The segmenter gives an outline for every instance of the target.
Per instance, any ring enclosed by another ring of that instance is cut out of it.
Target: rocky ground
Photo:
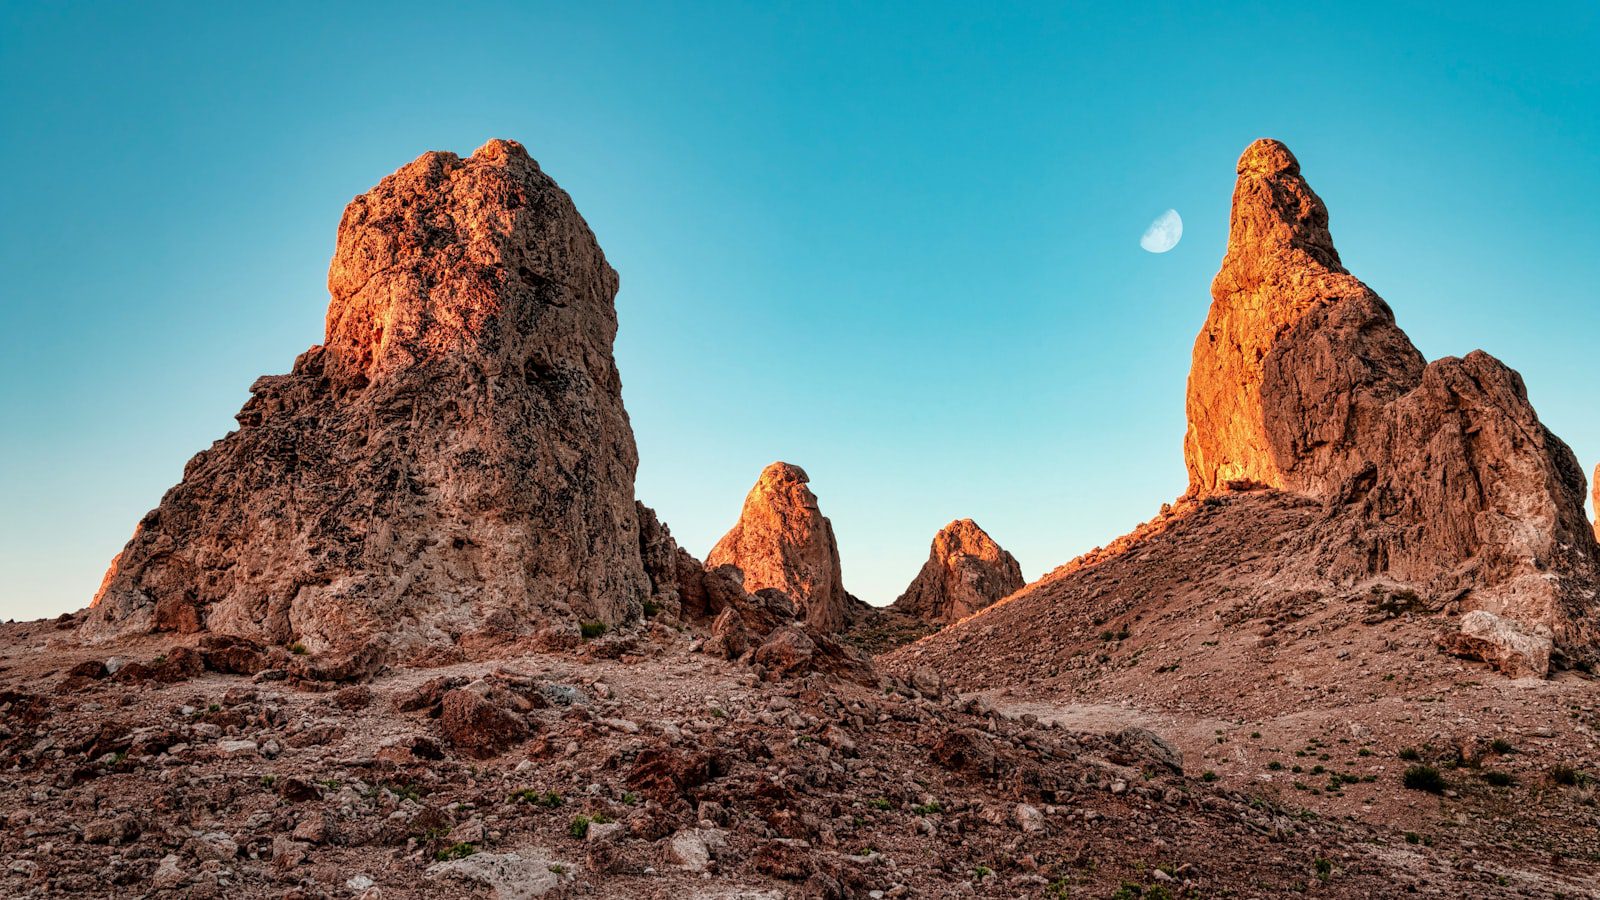
[[[1585,896],[1596,874],[1592,792],[1548,782],[1541,747],[1558,739],[1507,730],[1517,745],[1483,766],[1515,774],[1518,785],[1501,789],[1450,773],[1451,796],[1403,795],[1387,740],[1328,730],[1307,747],[1285,721],[1245,738],[1241,721],[1219,729],[1217,751],[1196,752],[1191,733],[1156,724],[1189,748],[1185,763],[1163,739],[1113,718],[1079,731],[1006,696],[1007,713],[943,688],[929,674],[860,682],[813,674],[779,681],[767,669],[697,654],[694,635],[659,625],[633,636],[606,635],[565,651],[504,648],[491,659],[358,675],[348,683],[305,677],[315,668],[290,664],[247,675],[214,671],[238,663],[238,648],[192,651],[175,639],[144,639],[106,650],[73,649],[52,622],[4,625],[0,684],[5,896],[356,897],[1050,897],[1368,895],[1397,887],[1422,896]],[[1265,758],[1327,771],[1297,776],[1319,792],[1289,790]],[[1340,804],[1352,798],[1414,813],[1404,830],[1386,813],[1360,816]],[[1379,776],[1377,781],[1324,790],[1333,772]],[[1549,723],[1564,736],[1594,721]],[[1498,859],[1514,841],[1521,847],[1517,866]],[[1517,833],[1535,816],[1550,827]],[[1542,693],[1566,697],[1559,681]]]
[[[1010,715],[1030,714],[1072,729],[1103,733],[1134,725],[1151,729],[1183,750],[1189,774],[1303,814],[1372,829],[1384,851],[1400,859],[1422,846],[1454,870],[1449,879],[1478,878],[1508,896],[1593,896],[1600,890],[1600,680],[1579,668],[1558,671],[1550,678],[1510,678],[1439,649],[1454,609],[1381,580],[1337,585],[1320,576],[1315,545],[1323,531],[1323,507],[1300,497],[1263,490],[1171,509],[1113,545],[1076,560],[990,609],[880,658],[885,669],[903,674],[931,666],[963,695],[982,697]],[[1430,769],[1439,782],[1407,789],[1407,771],[1420,783]],[[1440,887],[1435,874],[1418,873],[1417,883]]]

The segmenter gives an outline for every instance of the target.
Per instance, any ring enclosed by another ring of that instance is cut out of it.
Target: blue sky
[[[492,136],[520,139],[574,198],[622,276],[617,353],[642,459],[637,491],[698,556],[730,525],[755,474],[775,458],[804,465],[839,537],[847,587],[872,603],[892,600],[916,572],[936,528],[971,515],[1019,558],[1030,578],[1122,533],[1183,491],[1183,378],[1223,248],[1235,158],[1257,136],[1285,140],[1326,202],[1345,264],[1382,294],[1429,358],[1486,348],[1523,373],[1536,408],[1590,470],[1600,456],[1594,361],[1600,334],[1600,152],[1600,6],[1553,3],[1511,14],[1489,4],[1338,3],[1298,12],[1282,4],[676,4],[271,4],[5,4],[0,19],[0,150],[7,176],[0,227],[0,618],[50,615],[87,604],[109,560],[193,454],[224,434],[257,374],[281,372],[322,334],[326,268],[343,204],[425,149],[469,152]],[[1183,242],[1160,257],[1138,249],[1144,226],[1170,206],[1185,218]]]

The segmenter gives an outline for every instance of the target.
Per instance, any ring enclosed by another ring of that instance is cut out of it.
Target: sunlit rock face
[[[938,532],[932,542],[928,559],[906,591],[892,604],[893,608],[936,625],[948,624],[970,615],[1021,588],[1024,583],[1018,562],[971,519],[961,519],[950,523]]]
[[[711,571],[727,565],[741,572],[744,591],[751,593],[770,588],[783,592],[800,608],[808,625],[824,633],[837,631],[844,626],[849,600],[842,583],[839,555],[830,521],[822,514],[803,468],[778,461],[766,467],[744,501],[739,520],[709,553],[704,564]]]
[[[108,574],[83,631],[92,639],[156,629],[221,631],[324,650],[383,634],[428,645],[480,630],[517,633],[593,620],[615,624],[638,616],[648,592],[633,486],[637,456],[612,353],[618,278],[569,198],[515,142],[496,140],[467,158],[428,152],[348,204],[330,270],[325,342],[300,355],[289,374],[258,378],[233,432],[188,462],[183,479],[144,520]]]
[[[1600,541],[1600,464],[1597,464],[1591,484],[1593,495],[1592,497],[1596,520],[1594,525],[1597,541]]]
[[[1485,610],[1538,638],[1582,652],[1596,641],[1595,538],[1583,510],[1583,475],[1570,449],[1539,422],[1519,375],[1483,351],[1427,363],[1396,324],[1387,303],[1343,268],[1329,231],[1327,208],[1305,181],[1295,158],[1281,142],[1260,139],[1239,160],[1227,254],[1212,286],[1211,310],[1195,344],[1188,386],[1185,452],[1192,496],[1259,485],[1325,497],[1334,513],[1352,516],[1348,538],[1325,546],[1335,570],[1355,575],[1383,572],[1441,592],[1465,590],[1463,608]]]

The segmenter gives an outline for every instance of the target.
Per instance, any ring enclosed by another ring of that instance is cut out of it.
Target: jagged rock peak
[[[708,554],[704,565],[712,570],[728,565],[741,572],[743,588],[752,594],[767,588],[784,592],[802,611],[808,625],[824,633],[835,632],[844,626],[849,598],[843,587],[838,550],[831,524],[822,514],[804,469],[788,463],[776,462],[765,468],[745,499],[739,520]]]
[[[636,618],[649,591],[633,489],[637,458],[614,358],[616,274],[570,199],[515,142],[496,140],[465,159],[442,151],[424,154],[348,204],[330,270],[326,341],[298,357],[290,374],[258,378],[235,431],[195,457],[113,564],[82,633],[93,640],[153,629],[220,631],[325,650],[380,637],[397,646],[441,646],[473,632],[518,633],[544,628],[575,629],[580,619],[617,623]]]
[[[1427,363],[1398,326],[1386,302],[1343,268],[1329,233],[1327,209],[1302,177],[1295,157],[1278,141],[1257,141],[1240,157],[1227,253],[1212,286],[1211,310],[1195,343],[1188,385],[1185,454],[1192,496],[1258,486],[1283,489],[1323,498],[1335,513],[1357,516],[1348,541],[1326,546],[1333,568],[1351,580],[1381,572],[1438,592],[1465,592],[1464,611],[1481,610],[1510,624],[1475,619],[1475,643],[1520,630],[1548,649],[1554,641],[1574,653],[1591,654],[1596,640],[1595,539],[1583,512],[1582,472],[1569,448],[1539,422],[1519,375],[1483,351]],[[1518,650],[1501,648],[1510,668],[1542,672],[1545,665]]]
[[[1024,583],[1018,562],[971,519],[959,519],[948,524],[935,535],[930,548],[929,557],[906,591],[892,604],[894,608],[933,624],[944,625],[966,617],[1021,588]]]

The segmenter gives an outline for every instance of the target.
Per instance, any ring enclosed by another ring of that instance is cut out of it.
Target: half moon
[[[1139,245],[1145,250],[1152,253],[1163,253],[1169,251],[1178,244],[1182,236],[1183,227],[1181,218],[1175,210],[1168,209],[1154,220],[1142,234]]]

